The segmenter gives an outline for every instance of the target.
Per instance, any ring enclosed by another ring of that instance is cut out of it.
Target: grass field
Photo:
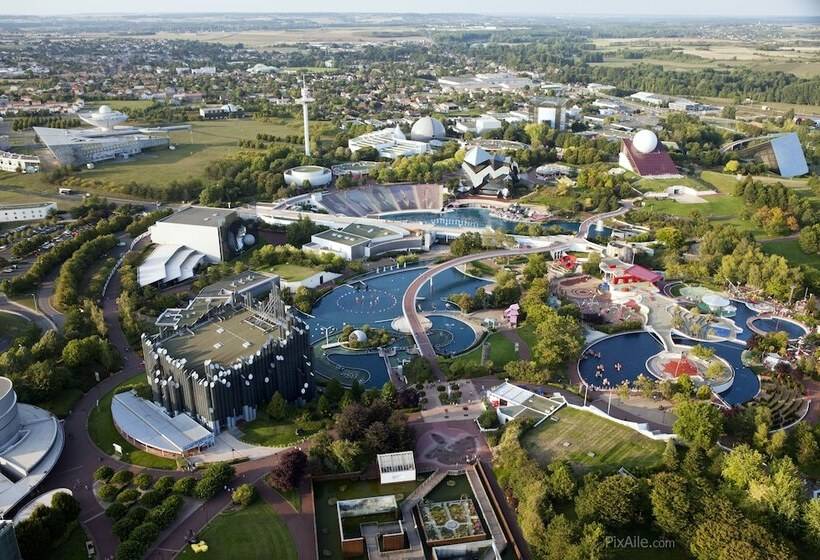
[[[246,47],[264,50],[276,50],[279,45],[312,42],[374,42],[389,41],[399,37],[404,41],[424,41],[428,40],[423,34],[410,27],[380,27],[378,36],[373,33],[376,28],[366,27],[330,27],[292,28],[286,29],[231,32],[160,32],[142,37],[152,40],[181,40],[198,41],[231,45],[241,43]]]
[[[763,242],[762,247],[763,251],[768,254],[774,254],[784,256],[791,264],[803,264],[820,270],[820,254],[809,255],[803,252],[800,247],[797,239],[779,239]]]
[[[485,343],[489,343],[490,347],[489,356],[488,360],[492,361],[495,369],[500,369],[507,363],[517,359],[514,344],[501,333],[497,332],[491,334],[485,339]],[[481,359],[481,344],[472,350],[466,353],[453,359],[451,363],[460,362],[468,362],[479,363]]]
[[[55,544],[54,554],[53,558],[58,558],[61,560],[88,560],[88,555],[85,543],[89,539],[81,525],[77,522],[73,522],[69,527],[64,538]]]
[[[84,171],[80,176],[82,177],[123,184],[133,181],[139,183],[159,185],[166,185],[172,181],[201,177],[206,167],[210,162],[236,154],[241,150],[237,145],[239,140],[254,140],[258,132],[280,136],[302,134],[301,124],[294,121],[283,120],[273,123],[249,119],[230,119],[219,121],[206,121],[192,122],[192,131],[179,131],[170,133],[172,144],[176,146],[175,150],[152,150],[125,161],[111,161],[98,164],[95,169]]]
[[[122,461],[141,466],[162,469],[175,469],[177,464],[174,460],[157,456],[135,448],[122,437],[116,429],[113,422],[111,411],[111,402],[117,388],[100,398],[98,405],[92,411],[88,420],[88,432],[93,442],[104,452],[108,454],[113,453],[113,443],[118,443],[123,449]],[[131,385],[145,380],[145,373],[139,373],[117,386]]]
[[[5,341],[9,343],[15,338],[21,335],[31,324],[25,317],[3,311],[0,311],[0,348],[3,348]]]
[[[292,264],[281,264],[273,266],[269,270],[273,273],[279,275],[283,280],[295,282],[300,281],[322,271],[322,269]]]
[[[244,560],[268,560],[274,558],[278,560],[296,560],[298,556],[294,542],[285,524],[269,505],[259,501],[243,509],[224,512],[214,518],[200,536],[208,545],[208,551],[203,553],[195,553],[188,547],[177,557],[181,560],[226,560],[240,558]]]
[[[294,420],[279,422],[272,421],[263,410],[259,410],[256,420],[245,424],[241,428],[243,434],[242,441],[256,445],[272,447],[284,447],[304,438],[315,434],[324,427],[322,421],[298,421]],[[295,434],[297,429],[301,430],[300,435]]]
[[[558,422],[547,420],[538,427],[527,432],[523,437],[522,443],[524,447],[540,464],[545,465],[556,459],[565,458],[584,470],[615,471],[622,467],[629,469],[638,468],[651,468],[660,463],[665,444],[645,437],[630,429],[585,411],[565,407],[557,413]],[[588,453],[595,453],[591,458]]]

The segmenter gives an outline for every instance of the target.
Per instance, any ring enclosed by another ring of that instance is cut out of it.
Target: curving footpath
[[[584,220],[579,226],[579,230],[575,237],[586,239],[593,224],[600,220],[604,220],[625,214],[631,210],[636,199],[630,200],[620,200],[621,207],[613,211],[594,215]]]

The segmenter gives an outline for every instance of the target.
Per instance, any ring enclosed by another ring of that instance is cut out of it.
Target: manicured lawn
[[[483,278],[493,278],[498,268],[484,261],[476,261],[467,265],[466,272],[471,275]]]
[[[291,264],[281,264],[271,267],[270,271],[279,276],[286,281],[300,281],[322,271],[321,269],[317,268]]]
[[[323,422],[319,421],[301,421],[294,419],[289,421],[277,422],[271,420],[264,411],[260,410],[255,421],[244,424],[241,428],[243,435],[241,439],[247,443],[272,447],[284,447],[315,434],[324,427]],[[296,429],[301,429],[301,435],[296,434]]]
[[[697,211],[711,221],[734,225],[744,231],[749,231],[757,235],[762,234],[762,231],[749,221],[743,219],[741,215],[745,205],[743,199],[731,195],[717,194],[704,197],[707,202],[700,204],[685,204],[670,200],[645,201],[645,206],[655,208],[657,211],[676,216],[689,217],[693,211]]]
[[[15,338],[23,334],[25,331],[31,324],[25,317],[3,311],[0,311],[0,341],[7,339],[9,342]]]
[[[136,465],[161,469],[175,469],[177,464],[174,460],[157,456],[135,448],[122,437],[116,429],[113,422],[111,411],[111,402],[117,389],[116,388],[99,399],[99,405],[92,410],[88,422],[88,432],[93,442],[104,452],[109,454],[113,454],[113,443],[119,444],[123,450],[122,461]],[[120,384],[118,387],[135,384],[145,380],[145,373],[139,373]]]
[[[273,489],[277,493],[282,497],[297,511],[301,511],[301,495],[298,488],[285,492],[279,490],[273,487],[270,483],[269,476],[271,475],[266,475],[265,479],[265,483]]]
[[[738,182],[736,176],[713,171],[704,171],[701,175],[702,179],[713,186],[717,190],[722,193],[732,195],[734,191],[735,186]]]
[[[200,534],[200,538],[208,544],[208,551],[203,553],[195,553],[188,547],[177,557],[181,560],[231,560],[235,559],[250,560],[268,560],[274,558],[278,560],[297,560],[296,546],[284,523],[271,507],[260,500],[244,509],[225,512],[217,516]]]
[[[69,528],[65,538],[57,543],[51,558],[63,560],[87,560],[88,556],[85,544],[88,538],[80,523],[74,522]]]
[[[564,407],[556,415],[560,421],[547,420],[538,427],[527,432],[522,439],[523,446],[540,464],[545,465],[558,458],[565,458],[582,469],[606,471],[616,471],[622,466],[628,469],[654,467],[660,463],[665,444],[645,437],[628,428],[588,412]],[[595,456],[589,457],[590,451]]]
[[[635,185],[640,191],[644,192],[655,191],[655,192],[662,191],[671,186],[676,186],[681,185],[688,186],[697,190],[707,190],[712,187],[695,178],[685,177],[673,179],[658,179],[644,178],[639,180]]]
[[[489,335],[484,342],[490,344],[489,359],[493,362],[494,368],[502,368],[507,363],[517,359],[514,344],[501,333],[497,332]],[[480,343],[477,347],[467,353],[453,359],[453,362],[473,362],[477,363],[481,361],[481,356],[482,352]]]
[[[574,201],[573,197],[566,195],[558,195],[556,187],[549,187],[545,186],[523,197],[522,200],[528,204],[538,204],[546,206],[552,209],[570,210],[573,207]]]
[[[820,255],[816,254],[810,255],[803,252],[800,247],[797,239],[782,239],[778,240],[768,241],[763,242],[762,247],[763,251],[768,254],[774,254],[783,256],[792,264],[803,264],[815,268],[820,269]]]
[[[527,344],[531,352],[537,341],[537,337],[535,331],[535,325],[527,323],[518,328],[517,331],[519,335]]]

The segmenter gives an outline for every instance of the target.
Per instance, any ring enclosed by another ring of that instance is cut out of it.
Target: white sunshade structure
[[[182,281],[193,277],[196,266],[200,264],[205,257],[204,254],[182,245],[158,245],[138,268],[137,275],[139,285],[144,286],[159,282],[167,283],[174,280]]]
[[[214,444],[214,434],[196,422],[193,418],[183,413],[170,417],[160,406],[141,398],[129,391],[117,394],[113,397],[111,407],[112,417],[115,425],[126,438],[165,456],[176,456],[185,454]]]
[[[379,467],[381,484],[385,484],[414,481],[416,477],[416,469],[414,459],[413,451],[400,452],[381,454],[376,455]]]

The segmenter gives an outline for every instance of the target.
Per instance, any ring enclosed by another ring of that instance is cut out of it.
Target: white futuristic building
[[[8,378],[0,377],[0,519],[4,516],[31,493],[45,478],[57,463],[64,446],[64,435],[62,425],[55,416],[41,408],[26,404],[19,403],[12,382]]]
[[[189,279],[193,277],[196,267],[202,264],[221,262],[240,252],[246,247],[255,244],[255,236],[249,232],[234,210],[192,206],[183,209],[157,222],[149,228],[150,239],[156,246],[139,267],[137,273],[138,283],[143,286],[159,282],[164,283]]]
[[[513,179],[517,176],[518,170],[518,165],[511,157],[498,154],[491,154],[479,147],[473,147],[466,153],[462,166],[463,171],[473,188],[481,187],[489,182],[501,179]]]
[[[330,169],[321,166],[309,165],[290,168],[284,172],[284,179],[286,184],[291,186],[302,187],[307,183],[312,187],[318,187],[325,186],[331,183],[333,175]]]
[[[373,148],[377,150],[380,157],[391,159],[395,159],[399,157],[417,155],[425,153],[429,150],[429,144],[425,142],[413,140],[408,140],[405,135],[397,125],[395,128],[389,128],[371,132],[361,135],[348,141],[348,148],[354,153],[362,149],[369,148]]]
[[[798,135],[793,132],[782,134],[778,134],[744,140],[747,146],[739,151],[740,159],[757,161],[763,163],[771,170],[777,173],[782,177],[790,178],[805,175],[809,172],[808,166]]]
[[[97,111],[77,113],[79,117],[94,128],[87,129],[61,129],[45,127],[33,127],[36,136],[48,149],[60,165],[81,165],[113,159],[126,159],[150,148],[166,148],[170,146],[170,140],[167,133],[174,130],[189,130],[191,125],[179,125],[151,128],[140,128],[121,125],[129,118],[123,113],[113,110],[108,106],[103,104]]]
[[[437,119],[427,116],[417,120],[412,126],[410,136],[412,141],[426,142],[430,142],[434,140],[446,140],[446,130],[443,124]]]
[[[94,127],[107,131],[113,130],[115,126],[119,125],[128,119],[128,116],[121,112],[112,110],[111,106],[105,105],[101,105],[97,111],[90,112],[81,112],[77,114],[80,119]]]

